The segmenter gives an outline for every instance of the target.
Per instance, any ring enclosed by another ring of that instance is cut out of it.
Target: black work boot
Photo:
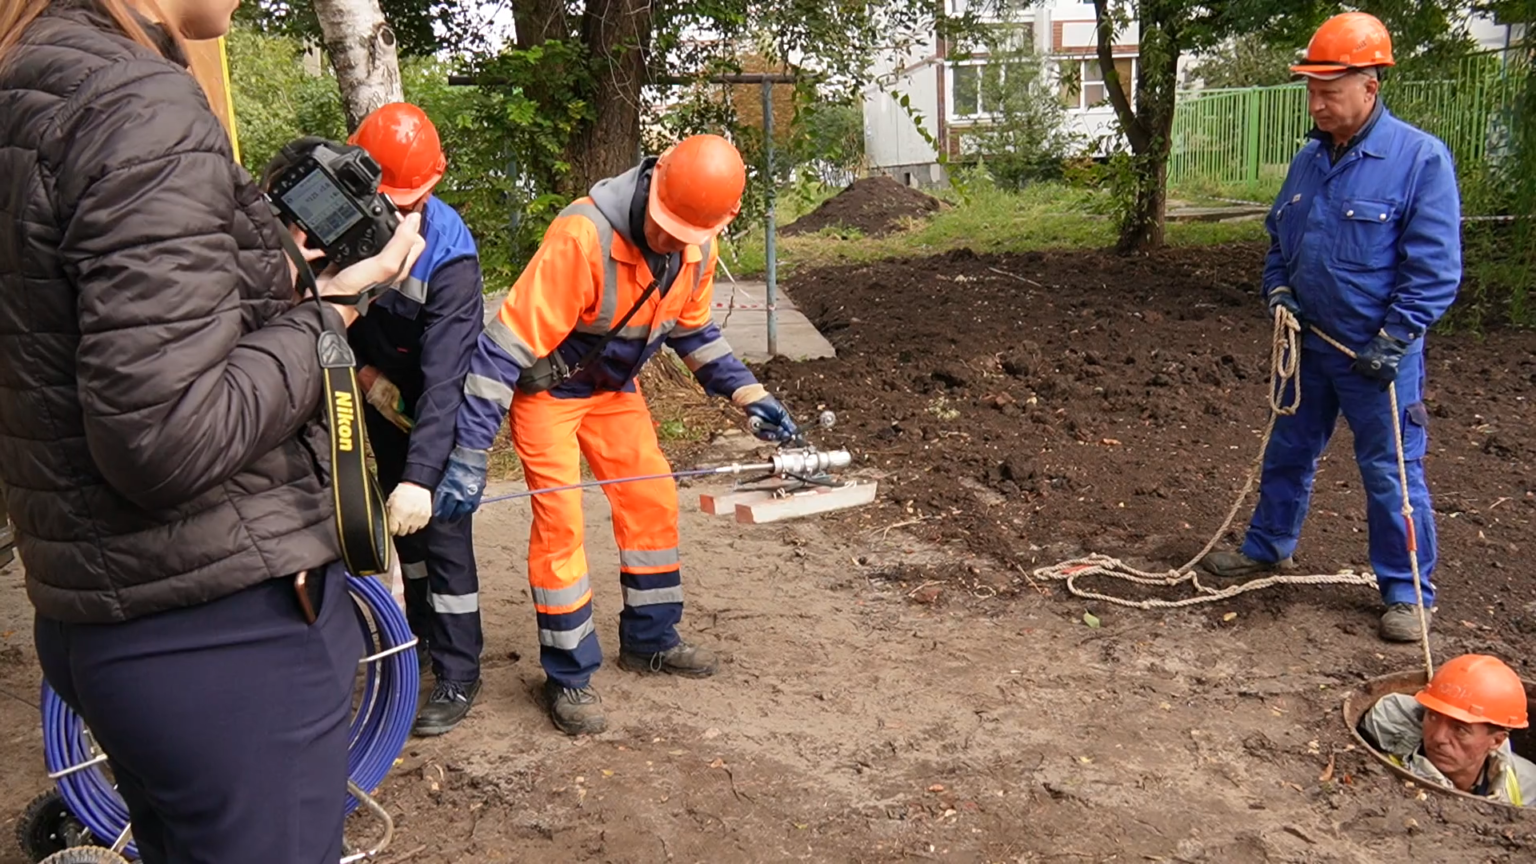
[[[1273,563],[1255,560],[1240,552],[1228,551],[1216,551],[1205,556],[1199,564],[1212,575],[1222,578],[1238,578],[1261,574],[1295,572],[1298,568],[1293,558],[1289,557]]]
[[[566,687],[546,678],[543,689],[543,698],[552,721],[559,730],[570,736],[601,733],[606,727],[606,721],[602,710],[600,697],[590,685],[579,688]]]
[[[710,677],[718,668],[718,659],[712,650],[680,641],[676,646],[660,652],[640,653],[621,648],[619,664],[623,669],[644,674],[655,673],[664,673],[693,678]]]
[[[445,734],[459,724],[468,713],[481,687],[480,679],[470,683],[460,683],[439,679],[427,703],[419,712],[413,732],[418,736],[427,737]]]

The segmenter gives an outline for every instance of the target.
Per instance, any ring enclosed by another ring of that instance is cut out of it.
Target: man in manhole
[[[1508,732],[1528,727],[1527,698],[1522,680],[1510,667],[1495,657],[1468,653],[1441,665],[1427,687],[1412,696],[1398,692],[1383,697],[1362,717],[1358,729],[1367,742],[1398,765],[1432,783],[1520,808],[1536,798],[1536,764],[1512,751]]]
[[[1304,61],[1291,69],[1307,79],[1308,107],[1316,126],[1294,160],[1266,225],[1272,239],[1262,283],[1270,309],[1287,308],[1303,326],[1297,381],[1301,398],[1295,414],[1277,417],[1264,458],[1259,501],[1241,549],[1208,554],[1203,566],[1216,577],[1239,578],[1266,572],[1291,571],[1318,464],[1342,412],[1351,429],[1366,500],[1370,561],[1386,608],[1379,622],[1379,635],[1386,641],[1409,642],[1421,639],[1433,609],[1437,545],[1433,513],[1422,460],[1427,448],[1428,414],[1423,401],[1425,334],[1453,304],[1461,277],[1460,202],[1451,155],[1442,141],[1394,117],[1379,99],[1381,69],[1393,65],[1390,35],[1379,20],[1365,13],[1344,13],[1326,21],[1312,38]],[[1416,551],[1426,618],[1421,628],[1411,549]],[[1402,516],[1405,494],[1413,509],[1411,528]],[[1398,417],[1393,417],[1393,383]]]

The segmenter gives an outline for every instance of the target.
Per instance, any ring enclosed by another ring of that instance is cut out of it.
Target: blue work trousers
[[[35,646],[47,682],[85,723],[106,754],[118,790],[128,808],[134,838],[144,864],[336,864],[341,859],[348,764],[348,726],[358,665],[364,646],[357,608],[349,595],[343,566],[335,563],[314,574],[324,581],[316,623],[304,620],[291,577],[278,577],[210,602],[114,624],[69,624],[38,616],[35,621]]]
[[[483,631],[478,599],[478,576],[473,537],[473,516],[453,520],[431,518],[426,526],[413,534],[395,538],[405,584],[407,619],[415,636],[427,646],[436,678],[467,684],[478,680],[483,646]],[[409,447],[409,437],[370,406],[365,409],[370,444],[373,450],[381,489],[386,498],[401,480]]]
[[[1241,553],[1261,562],[1274,562],[1294,554],[1308,508],[1319,457],[1327,446],[1341,412],[1354,434],[1356,457],[1366,498],[1370,563],[1386,604],[1416,603],[1409,552],[1389,395],[1379,384],[1352,371],[1350,358],[1333,348],[1304,348],[1301,353],[1299,375],[1302,395],[1296,415],[1278,417],[1264,458],[1259,500]],[[1435,598],[1432,580],[1437,550],[1434,517],[1422,463],[1427,447],[1427,413],[1422,402],[1425,373],[1421,351],[1403,357],[1396,382],[1406,470],[1425,605],[1431,605]]]

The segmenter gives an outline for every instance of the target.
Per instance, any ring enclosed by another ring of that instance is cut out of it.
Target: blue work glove
[[[1383,329],[1364,350],[1360,352],[1352,366],[1353,371],[1380,384],[1382,390],[1386,390],[1396,379],[1399,365],[1410,344],[1388,335]]]
[[[783,442],[791,440],[798,434],[798,428],[782,404],[772,396],[767,396],[745,406],[744,410],[749,419],[749,426],[755,436],[761,440],[772,442]]]
[[[1286,309],[1295,317],[1300,325],[1303,321],[1302,310],[1291,289],[1285,286],[1278,286],[1271,290],[1268,296],[1268,308],[1272,317],[1277,307],[1282,307]]]
[[[456,446],[450,455],[442,479],[435,490],[432,514],[437,518],[449,521],[456,520],[473,513],[478,507],[485,488],[488,469],[488,451],[470,449]]]

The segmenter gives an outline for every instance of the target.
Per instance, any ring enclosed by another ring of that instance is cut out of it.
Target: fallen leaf
[[[940,793],[945,791],[945,786],[941,784],[936,783],[928,787],[928,792],[935,793]]]
[[[615,771],[607,769],[602,769],[601,772],[604,777],[610,777],[614,776]]]
[[[1328,762],[1325,768],[1318,778],[1319,783],[1326,783],[1332,780],[1335,768],[1335,761],[1334,757],[1331,753]]]
[[[1225,622],[1230,622],[1238,617],[1238,612],[1228,612],[1223,615],[1222,620]]]
[[[709,764],[709,768],[720,769],[726,767],[722,758],[717,758]]]
[[[1108,446],[1121,446],[1122,442],[1113,438],[1101,438],[1101,444]]]
[[[1101,624],[1100,619],[1091,613],[1085,612],[1082,618],[1083,621],[1088,627],[1098,629]]]
[[[1088,756],[1078,756],[1078,761],[1083,764],[1090,764],[1093,762],[1093,758]]]

